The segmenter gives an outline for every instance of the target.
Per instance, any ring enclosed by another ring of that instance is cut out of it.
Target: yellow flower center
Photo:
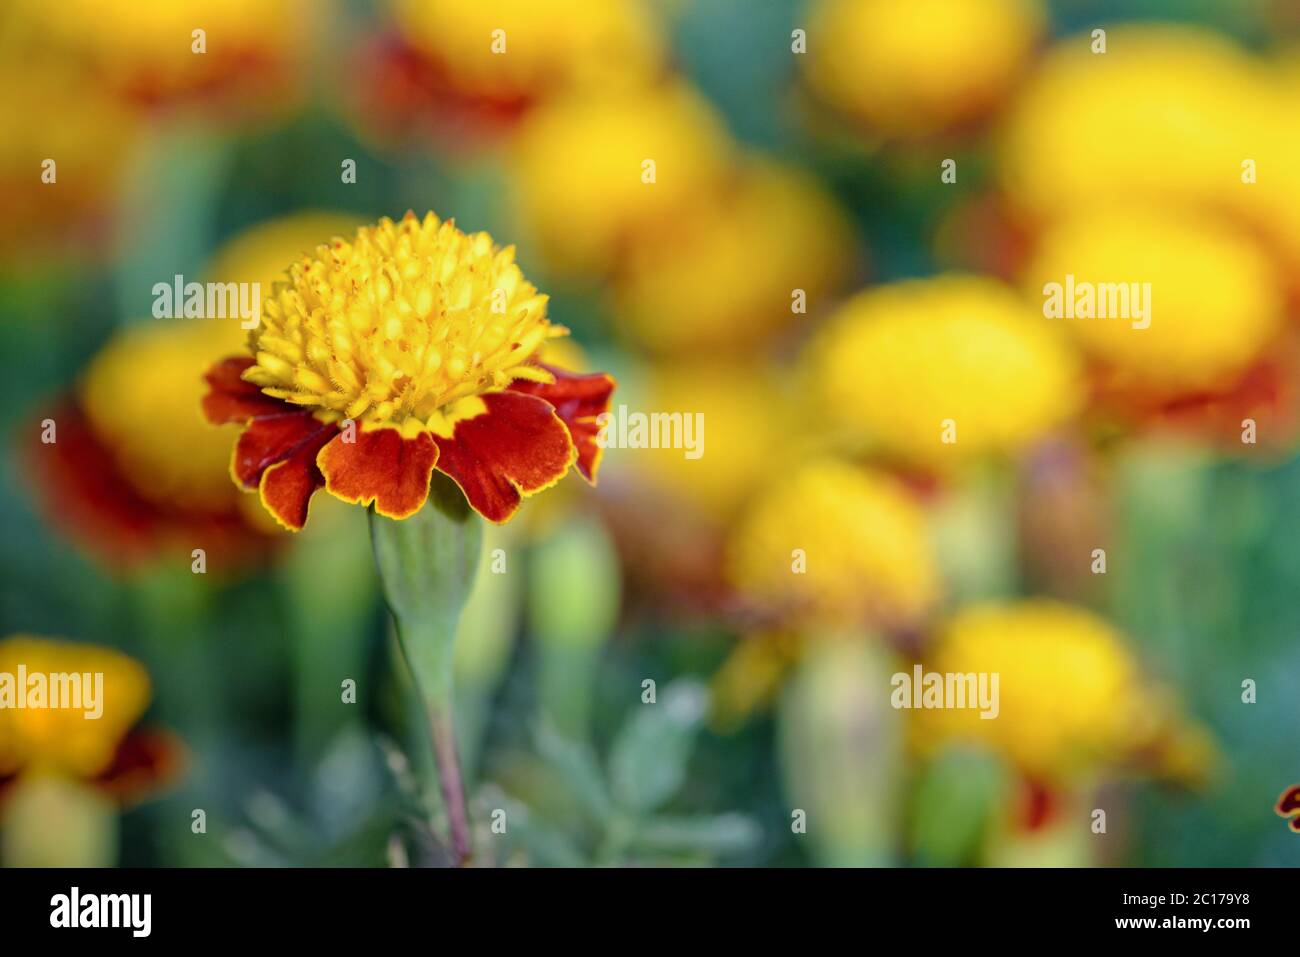
[[[515,378],[549,381],[549,375],[529,362],[548,339],[568,332],[546,321],[546,299],[522,274],[514,260],[514,247],[498,248],[487,233],[466,234],[430,213],[421,220],[410,213],[398,224],[384,217],[377,225],[361,227],[350,242],[339,237],[290,266],[288,283],[277,285],[248,341],[257,362],[244,375],[269,395],[314,409],[324,421],[354,419],[371,425],[397,427],[407,436],[426,430],[445,432],[448,422],[469,413],[475,396],[504,388]]]

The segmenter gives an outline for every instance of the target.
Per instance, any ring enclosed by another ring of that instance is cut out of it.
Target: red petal
[[[204,376],[211,390],[202,398],[202,408],[207,420],[216,426],[233,422],[246,422],[255,417],[283,412],[286,404],[263,393],[259,387],[242,379],[242,373],[255,362],[248,355],[225,358],[212,367]]]
[[[516,390],[480,395],[488,410],[483,414],[456,422],[451,437],[433,436],[440,452],[436,467],[454,480],[464,492],[470,505],[487,519],[499,523],[507,521],[517,509],[523,497],[557,483],[576,459],[576,448],[565,425],[551,405],[543,399]]]
[[[418,511],[427,499],[431,474],[438,457],[438,448],[429,434],[423,433],[411,439],[403,438],[397,430],[389,428],[371,431],[357,430],[354,443],[344,442],[342,434],[322,448],[316,458],[328,492],[345,501],[366,506],[373,502],[378,513],[393,519],[406,518]]]
[[[1300,811],[1300,784],[1289,788],[1279,799],[1276,806],[1277,813],[1284,816],[1296,814]]]
[[[69,401],[60,404],[49,416],[57,425],[57,441],[46,445],[39,440],[39,426],[23,449],[34,491],[52,523],[117,567],[136,564],[152,555],[158,544],[158,532],[162,520],[159,508],[143,498],[122,474],[110,450],[98,439],[80,406]]]
[[[577,467],[587,481],[594,484],[603,450],[595,441],[600,429],[596,418],[608,411],[610,398],[616,384],[612,377],[603,373],[577,375],[553,366],[542,365],[555,376],[555,383],[547,384],[517,379],[509,388],[514,391],[538,396],[551,404],[568,429],[578,452]]]
[[[252,528],[232,500],[220,500],[203,507],[193,505],[184,507],[148,500],[124,474],[110,449],[97,437],[83,410],[75,402],[65,401],[48,416],[57,422],[58,441],[47,445],[40,442],[35,430],[24,451],[35,495],[54,526],[118,573],[167,554],[187,554],[196,545],[205,548],[210,569],[238,566],[265,554],[274,539],[257,529]]]
[[[109,767],[95,779],[95,783],[103,790],[123,804],[130,805],[155,793],[176,779],[185,761],[185,750],[179,738],[169,732],[158,729],[135,729],[129,733],[119,746]]]
[[[256,417],[243,432],[235,446],[231,472],[238,482],[247,489],[258,489],[264,506],[284,526],[294,531],[301,530],[306,521],[310,497],[325,481],[315,463],[320,449],[338,434],[338,425],[320,422],[307,410]],[[293,408],[282,403],[280,408]]]

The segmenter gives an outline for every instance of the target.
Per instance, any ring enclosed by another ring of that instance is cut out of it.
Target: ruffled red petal
[[[437,468],[456,482],[473,508],[490,521],[501,523],[512,517],[524,496],[558,483],[576,459],[577,451],[566,426],[548,401],[517,390],[481,395],[486,412],[455,423],[451,437],[433,436],[439,450]]]
[[[259,387],[242,379],[243,372],[255,362],[250,356],[228,357],[217,363],[204,375],[210,389],[201,401],[203,412],[208,421],[216,426],[234,422],[244,423],[259,416],[279,414],[284,411],[286,404],[263,393]]]
[[[231,466],[232,477],[246,490],[258,490],[264,506],[280,524],[294,531],[300,530],[306,522],[311,495],[325,483],[316,463],[318,451],[339,432],[337,424],[321,422],[309,411],[266,395],[257,386],[242,379],[242,374],[254,361],[248,357],[231,357],[215,365],[205,376],[211,390],[203,397],[203,411],[212,423],[243,422],[248,424],[236,441]]]
[[[257,489],[266,508],[279,523],[295,532],[305,525],[311,495],[325,483],[315,461],[320,449],[340,433],[337,424],[320,422],[310,413],[282,403],[283,412],[254,418],[240,436],[235,446],[231,473],[245,489]]]
[[[549,384],[517,379],[509,390],[537,396],[551,404],[568,429],[578,452],[576,465],[579,471],[588,482],[594,485],[603,450],[596,441],[600,428],[597,418],[608,410],[611,396],[616,384],[612,377],[604,373],[586,374],[573,374],[557,367],[541,365],[555,376],[555,382]]]
[[[321,448],[316,460],[328,491],[342,500],[367,506],[372,503],[379,514],[395,519],[407,518],[419,510],[427,499],[431,474],[439,455],[438,447],[429,433],[422,433],[413,438],[403,438],[396,429],[384,428],[371,431],[357,430],[354,442],[346,442],[342,434]]]

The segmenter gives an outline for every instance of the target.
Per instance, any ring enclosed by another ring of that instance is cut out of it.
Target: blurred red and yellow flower
[[[1120,633],[1107,622],[1086,609],[1040,598],[1017,602],[979,604],[963,608],[940,627],[925,667],[940,674],[998,674],[999,711],[995,719],[984,719],[978,709],[948,707],[916,710],[912,715],[914,739],[924,754],[954,743],[984,746],[996,752],[1028,779],[1042,785],[1056,786],[1093,780],[1099,773],[1131,767],[1147,768],[1192,781],[1206,774],[1213,760],[1213,747],[1201,731],[1181,715],[1167,693],[1145,678]]]
[[[0,256],[25,268],[43,258],[66,251],[98,250],[108,243],[116,205],[114,191],[131,158],[139,125],[130,112],[79,72],[43,58],[30,61],[0,57],[0,214],[7,226],[0,242]]]
[[[511,172],[522,229],[555,267],[586,275],[605,274],[619,262],[624,251],[636,239],[668,228],[681,217],[690,217],[724,187],[731,174],[734,148],[719,116],[693,89],[677,80],[635,90],[612,89],[555,99],[532,113],[519,131],[512,152]]]
[[[757,160],[743,167],[733,187],[683,213],[662,229],[637,234],[614,276],[615,315],[620,329],[635,343],[657,353],[684,353],[693,350],[724,349],[732,353],[763,348],[779,333],[804,319],[843,287],[853,269],[857,243],[850,224],[833,199],[812,179],[791,168]]]
[[[1229,221],[1193,211],[1162,211],[1109,205],[1057,220],[1042,236],[1021,274],[1025,297],[1030,302],[1043,302],[1047,283],[1064,284],[1068,275],[1076,288],[1117,284],[1126,291],[1149,289],[1148,315],[1140,316],[1075,315],[1072,307],[1063,317],[1050,320],[1061,325],[1105,371],[1109,388],[1164,399],[1230,389],[1282,330],[1284,300],[1276,265],[1252,235]]]
[[[806,630],[839,632],[874,626],[893,628],[915,626],[936,603],[942,587],[930,545],[924,509],[903,483],[889,475],[830,459],[811,462],[774,482],[749,505],[737,521],[727,547],[727,579],[747,602],[767,612],[768,619]]]
[[[631,85],[651,81],[663,68],[665,53],[657,22],[643,0],[554,0],[542,6],[529,0],[500,0],[489,5],[471,0],[391,0],[392,26],[370,41],[361,54],[363,122],[388,138],[404,136],[414,130],[431,132],[455,147],[513,127],[531,108],[548,99],[569,92]]]
[[[52,58],[65,58],[82,68],[93,82],[130,103],[148,108],[195,104],[242,116],[265,113],[292,100],[301,87],[312,33],[323,17],[319,5],[293,0],[268,4],[257,0],[224,0],[216,5],[198,0],[171,0],[165,3],[138,3],[133,0],[69,0],[55,5],[32,0],[16,0],[12,12],[14,26],[31,46]]]
[[[1006,194],[1020,211],[1039,222],[1100,205],[1137,201],[1147,205],[1159,202],[1213,209],[1249,201],[1251,187],[1241,181],[1242,163],[1265,145],[1264,132],[1281,118],[1275,111],[1277,97],[1260,64],[1223,36],[1187,25],[1142,24],[1109,28],[1106,54],[1093,54],[1088,37],[1073,37],[1059,43],[1036,66],[1000,134],[998,171]]]
[[[137,661],[113,649],[27,635],[11,635],[0,642],[0,674],[17,675],[21,666],[26,674],[103,675],[99,718],[88,721],[83,710],[73,708],[33,707],[0,709],[0,789],[27,775],[57,775],[86,782],[127,804],[144,796],[177,775],[182,758],[180,743],[167,732],[137,727],[151,697],[149,675]]]
[[[904,465],[937,471],[990,454],[1015,455],[1068,421],[1083,403],[1079,364],[1067,341],[1019,299],[1013,289],[993,279],[946,274],[936,278],[904,281],[862,292],[836,311],[813,337],[804,359],[804,369],[820,420],[835,441],[850,449],[875,451]]]
[[[429,212],[422,220],[410,212],[399,224],[387,219],[359,229],[352,240],[336,238],[290,266],[289,279],[264,303],[262,323],[249,335],[249,355],[228,358],[210,369],[202,409],[213,424],[239,423],[245,426],[235,446],[230,470],[239,487],[258,491],[267,510],[287,529],[303,528],[313,494],[321,487],[342,501],[365,505],[390,518],[408,518],[424,505],[434,468],[453,478],[475,510],[495,523],[509,520],[524,497],[556,484],[573,465],[593,483],[601,455],[596,417],[606,409],[614,383],[606,374],[574,375],[536,361],[545,341],[568,333],[546,319],[546,299],[519,271],[512,246],[501,250],[485,232],[468,235]]]
[[[209,565],[233,567],[264,556],[274,543],[273,532],[246,512],[227,475],[229,437],[210,429],[198,411],[204,370],[240,338],[237,322],[217,320],[146,320],[117,333],[91,361],[74,393],[59,398],[32,429],[25,450],[34,492],[55,525],[111,568],[128,570],[171,553],[188,563],[193,549],[204,548]],[[46,419],[53,422],[53,433],[46,434]]]
[[[1027,64],[1043,27],[1043,12],[1036,0],[821,0],[811,6],[807,43],[807,79],[812,89],[830,104],[883,135],[915,137],[944,132],[981,117],[1008,95]]]

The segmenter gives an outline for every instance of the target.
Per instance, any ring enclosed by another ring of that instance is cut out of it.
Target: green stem
[[[481,544],[482,526],[455,485],[435,471],[427,505],[412,517],[395,522],[370,511],[370,523],[375,556],[386,601],[395,621],[398,638],[420,694],[429,725],[434,760],[450,828],[452,856],[457,867],[467,861],[472,853],[467,812],[452,716],[454,712],[453,683],[454,644],[459,620],[473,585]]]

